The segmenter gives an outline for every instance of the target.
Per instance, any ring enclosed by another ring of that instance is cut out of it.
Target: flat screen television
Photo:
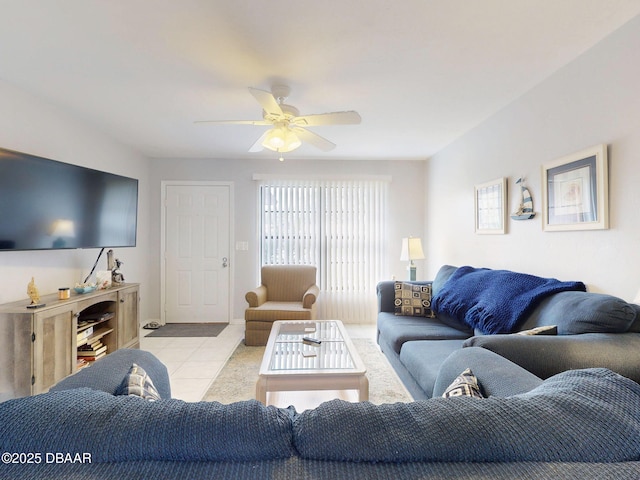
[[[5,149],[0,149],[0,251],[21,250],[134,247],[136,243],[138,191],[139,180]]]

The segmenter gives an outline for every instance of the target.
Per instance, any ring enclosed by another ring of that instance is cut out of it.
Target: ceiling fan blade
[[[258,152],[263,150],[264,148],[262,144],[266,137],[269,131],[270,130],[268,130],[264,132],[250,148],[248,151],[253,153],[254,152]]]
[[[336,145],[323,137],[315,133],[300,127],[295,127],[291,129],[301,140],[310,144],[324,151],[329,151],[335,148]]]
[[[341,112],[334,112],[319,114],[314,114],[295,117],[291,122],[298,126],[313,126],[336,125],[361,124],[361,117],[356,111],[343,111]]]
[[[249,87],[250,92],[259,103],[262,107],[265,112],[269,115],[282,116],[283,112],[280,106],[275,98],[272,93],[262,90]]]
[[[229,120],[225,121],[195,121],[194,124],[218,124],[239,125],[272,125],[272,123],[265,120]]]

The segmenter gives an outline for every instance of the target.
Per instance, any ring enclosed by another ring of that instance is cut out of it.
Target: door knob
[[[222,260],[223,264],[222,262],[222,267],[225,268],[228,266],[228,261],[227,257],[223,257]]]

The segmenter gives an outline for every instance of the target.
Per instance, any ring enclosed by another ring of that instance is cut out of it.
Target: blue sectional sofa
[[[593,367],[605,367],[640,382],[640,307],[613,296],[586,292],[581,282],[564,282],[508,271],[444,265],[431,282],[412,282],[431,291],[432,308],[426,316],[418,308],[416,317],[401,309],[401,299],[396,306],[396,293],[402,282],[386,281],[378,283],[378,344],[415,400],[431,399],[441,366],[447,357],[457,350],[469,347],[482,347],[507,358],[543,380],[566,370]],[[545,329],[549,327],[552,335],[523,335]]]
[[[434,398],[427,401],[381,405],[333,400],[306,412],[264,406],[255,400],[224,405],[216,402],[189,403],[171,398],[167,370],[152,354],[135,350],[119,350],[58,384],[50,392],[0,403],[0,448],[3,452],[0,478],[100,480],[202,478],[229,479],[402,479],[589,478],[634,478],[640,470],[640,385],[607,369],[585,369],[562,373],[543,380],[487,349],[473,347],[456,350],[442,365],[435,389],[444,389],[462,370],[471,366],[487,398]],[[133,363],[144,368],[162,399],[152,401],[133,395],[117,395]]]

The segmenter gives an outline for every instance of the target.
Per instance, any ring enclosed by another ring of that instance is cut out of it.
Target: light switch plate
[[[236,244],[236,250],[239,251],[248,251],[249,247],[249,243],[246,241],[237,241]]]

